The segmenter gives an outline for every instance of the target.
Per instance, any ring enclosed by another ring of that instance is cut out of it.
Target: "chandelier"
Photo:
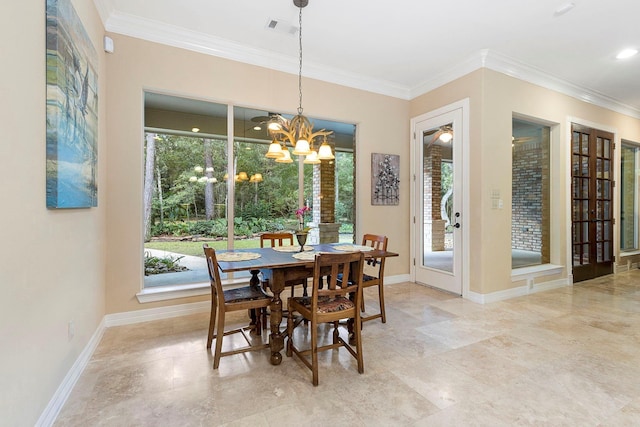
[[[304,162],[308,164],[318,164],[322,160],[329,160],[335,158],[326,137],[334,132],[323,129],[314,132],[313,126],[309,119],[303,115],[302,96],[302,9],[308,5],[308,0],[293,0],[294,5],[299,8],[299,69],[298,78],[299,104],[296,116],[289,120],[278,114],[273,116],[269,122],[268,129],[272,142],[265,157],[275,159],[276,162],[285,163],[291,163],[292,161],[287,142],[293,147],[293,155],[306,156]],[[323,137],[322,143],[316,150],[314,146],[315,138]]]

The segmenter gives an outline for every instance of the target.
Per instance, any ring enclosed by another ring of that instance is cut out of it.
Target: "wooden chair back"
[[[211,310],[207,345],[210,349],[215,338],[215,346],[213,368],[218,368],[221,357],[268,348],[269,343],[254,344],[252,339],[245,332],[254,330],[255,334],[260,336],[261,328],[260,322],[261,315],[271,303],[271,297],[265,294],[259,287],[251,285],[227,290],[223,290],[220,278],[220,272],[216,256],[215,250],[204,243],[203,248],[207,264],[211,287]],[[225,330],[226,312],[249,310],[256,323],[251,325],[230,330]],[[222,352],[222,343],[224,336],[241,333],[247,343],[246,346]]]
[[[207,264],[210,281],[212,301],[212,304],[215,303],[218,309],[224,311],[224,296],[220,277],[220,273],[216,256],[214,249],[209,247],[206,243],[203,247]]]
[[[377,279],[383,278],[384,274],[385,258],[369,258],[366,262],[367,266],[365,269],[365,274],[370,277],[374,277]],[[362,245],[372,247],[377,250],[387,251],[388,238],[382,235],[364,234],[362,241]],[[374,285],[373,283],[368,286]],[[364,285],[366,288],[367,284]]]
[[[363,288],[378,286],[379,313],[362,317],[362,321],[364,322],[378,318],[381,318],[382,323],[386,323],[386,315],[384,299],[384,280],[385,258],[368,258],[363,277]],[[362,241],[362,245],[370,246],[377,250],[387,251],[388,237],[381,235],[365,234]],[[361,310],[365,312],[365,302],[364,297],[361,300]]]
[[[264,248],[265,242],[270,242],[270,247],[279,246],[283,246],[284,242],[288,240],[289,245],[293,245],[293,233],[265,233],[260,236],[260,247]]]
[[[354,308],[359,307],[362,291],[364,260],[364,254],[360,252],[332,254],[326,253],[315,255],[314,270],[311,300],[311,312],[313,316],[313,320],[320,323],[339,319],[360,317],[357,309],[338,310],[326,313],[319,309],[319,301],[329,299],[334,300],[338,297],[344,297],[354,302]],[[339,277],[348,277],[350,280],[340,280]],[[321,289],[320,284],[324,284]]]

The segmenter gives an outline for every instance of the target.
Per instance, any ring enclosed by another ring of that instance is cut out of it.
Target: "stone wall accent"
[[[512,248],[542,253],[542,263],[548,263],[550,259],[550,201],[549,140],[543,136],[527,143],[516,143],[513,148],[512,165]]]
[[[336,194],[335,179],[335,160],[321,160],[320,164],[313,165],[313,222],[316,228],[313,229],[310,234],[310,243],[314,244],[321,243],[330,243],[339,242],[339,232],[340,224],[335,223],[335,201]]]
[[[423,219],[425,248],[429,248],[433,251],[445,251],[445,221],[441,216],[441,202],[442,196],[441,185],[442,157],[442,148],[437,145],[433,145],[425,151],[423,163],[423,184],[424,198],[423,203],[424,217]]]

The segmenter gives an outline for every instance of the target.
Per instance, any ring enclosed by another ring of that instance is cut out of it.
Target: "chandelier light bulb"
[[[282,149],[282,157],[278,158],[275,159],[276,162],[281,163],[292,163],[293,161],[290,154],[289,150],[286,147]]]
[[[308,141],[304,139],[299,139],[296,143],[293,153],[295,155],[309,155],[311,152],[309,141]]]
[[[331,160],[335,159],[335,157],[332,152],[331,146],[325,141],[321,144],[321,145],[318,150],[318,159],[323,160]]]
[[[314,151],[311,151],[310,154],[306,155],[306,157],[303,163],[306,164],[320,164],[321,162],[319,158],[318,157],[318,153]]]
[[[265,156],[269,158],[277,159],[282,157],[283,155],[282,148],[280,144],[280,143],[275,140],[273,140],[271,144],[269,146],[268,151]]]

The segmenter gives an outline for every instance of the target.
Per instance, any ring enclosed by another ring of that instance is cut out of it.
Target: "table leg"
[[[258,276],[260,272],[260,270],[250,270],[251,277],[249,283],[250,286],[256,287],[260,287],[260,280]]]
[[[254,325],[257,327],[251,331],[257,335],[261,335],[261,327],[259,318],[262,314],[258,311],[251,308],[248,312],[250,319],[250,325]],[[260,280],[258,276],[261,270],[250,270],[251,277],[249,283],[250,286],[255,287],[260,287]]]
[[[279,365],[282,360],[282,356],[280,352],[284,347],[284,335],[280,329],[280,325],[282,318],[282,300],[280,299],[280,295],[284,288],[284,274],[282,270],[272,270],[270,281],[270,285],[273,297],[270,307],[271,314],[270,319],[271,334],[270,334],[271,362],[274,365]]]

